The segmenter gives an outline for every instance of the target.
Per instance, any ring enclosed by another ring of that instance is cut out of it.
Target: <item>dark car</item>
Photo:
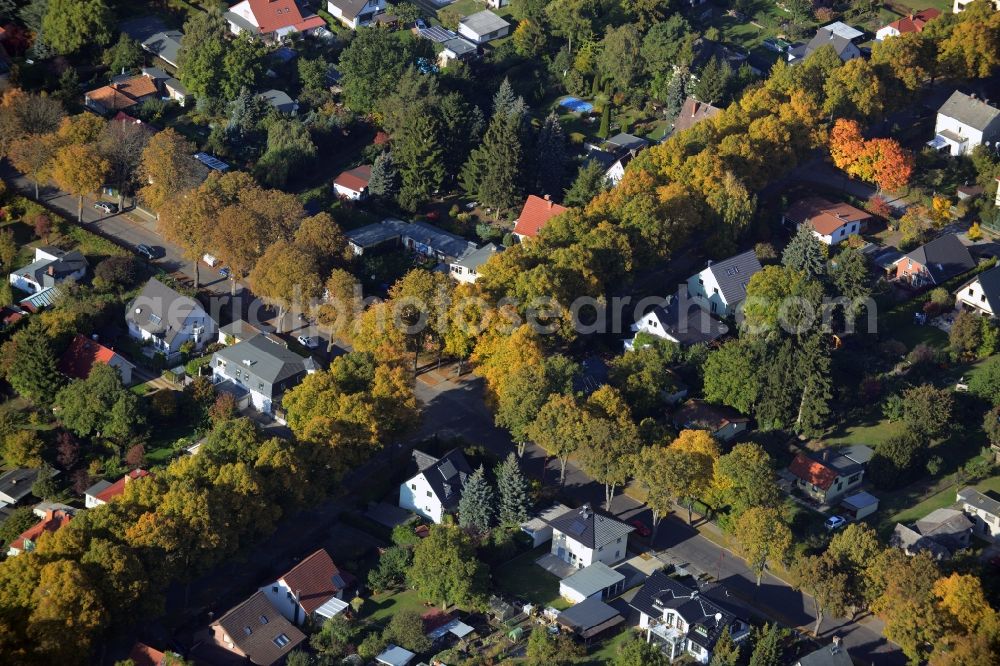
[[[147,259],[151,261],[155,260],[157,258],[157,254],[154,248],[145,244],[140,244],[136,246],[136,251]]]
[[[94,208],[103,212],[110,215],[118,212],[118,205],[111,202],[99,201],[94,204]]]
[[[227,280],[230,276],[230,270],[226,267],[224,267],[219,270],[219,275]]]
[[[644,538],[648,538],[652,533],[650,529],[644,522],[639,519],[634,519],[630,521],[629,520],[629,524],[634,527],[636,532],[639,536]]]

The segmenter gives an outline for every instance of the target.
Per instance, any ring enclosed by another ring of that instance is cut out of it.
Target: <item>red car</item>
[[[652,532],[649,527],[639,519],[634,519],[628,522],[635,528],[636,533],[641,537],[646,538],[650,536]]]

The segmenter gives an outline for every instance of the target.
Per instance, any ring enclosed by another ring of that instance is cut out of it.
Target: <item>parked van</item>
[[[214,267],[220,262],[217,258],[210,254],[207,253],[203,255],[203,262],[207,264],[210,267]]]

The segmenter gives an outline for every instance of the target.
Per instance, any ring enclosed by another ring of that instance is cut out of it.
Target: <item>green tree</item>
[[[675,361],[679,348],[675,343],[657,338],[653,343],[635,348],[630,352],[614,358],[610,363],[609,379],[611,384],[622,391],[637,417],[655,417],[662,408],[664,402],[662,396],[675,394],[681,382],[670,367]]]
[[[812,278],[819,278],[826,274],[827,254],[826,247],[813,232],[810,223],[800,225],[782,254],[782,265],[786,267],[803,273]]]
[[[727,99],[734,75],[731,67],[727,61],[721,61],[713,56],[705,65],[699,74],[698,81],[692,94],[699,100],[706,103],[718,105],[724,103]]]
[[[987,360],[972,377],[969,382],[969,391],[979,397],[989,401],[996,406],[1000,405],[1000,357],[994,357]]]
[[[526,665],[531,666],[568,666],[577,662],[584,654],[583,648],[564,633],[553,636],[543,627],[535,627],[529,636],[526,651]]]
[[[55,405],[59,411],[59,418],[67,429],[82,437],[97,436],[123,442],[144,426],[144,420],[138,396],[125,387],[117,370],[105,364],[95,364],[87,379],[74,381],[61,390],[56,396]]]
[[[587,435],[585,431],[587,424],[584,410],[578,405],[574,397],[552,394],[539,411],[537,417],[527,430],[527,435],[550,455],[557,457],[560,463],[560,485],[564,482],[566,465],[569,456],[578,450],[586,442]]]
[[[458,506],[458,522],[461,527],[477,534],[486,534],[491,528],[494,521],[494,507],[496,503],[496,495],[485,476],[485,469],[481,465],[473,474],[468,477],[463,487],[461,496]]]
[[[512,37],[512,41],[517,54],[525,58],[534,58],[539,56],[544,52],[546,45],[546,34],[540,24],[527,18],[519,22]]]
[[[924,452],[924,447],[921,439],[911,432],[905,432],[899,435],[891,437],[879,443],[875,448],[875,452],[868,465],[868,474],[876,487],[890,489],[901,487],[909,482],[919,465]]]
[[[95,44],[102,46],[108,44],[111,38],[112,13],[104,0],[49,0],[46,14],[42,22],[42,30],[45,36],[45,43],[59,53],[65,55],[77,52],[86,45]]]
[[[24,506],[13,509],[3,523],[0,523],[0,550],[5,555],[11,542],[17,538],[20,534],[37,523],[38,519],[30,506]]]
[[[297,119],[278,119],[271,123],[268,128],[266,152],[262,155],[256,166],[256,176],[263,185],[274,188],[284,187],[290,179],[300,175],[312,164],[317,155],[317,149],[306,126]]]
[[[792,544],[792,534],[780,511],[774,508],[750,507],[735,521],[734,535],[739,545],[739,553],[745,557],[750,568],[755,574],[757,587],[759,587],[769,560],[782,562],[786,559]]]
[[[612,112],[612,106],[610,102],[605,103],[602,111],[600,123],[597,133],[598,138],[606,139],[609,137]]]
[[[495,472],[499,502],[498,518],[501,525],[510,526],[516,526],[526,521],[531,502],[529,494],[529,483],[521,471],[518,459],[514,453],[510,453],[505,460],[497,465]]]
[[[552,394],[568,394],[572,392],[573,381],[579,370],[577,365],[564,356],[558,354],[547,357],[540,365],[525,365],[514,368],[502,385],[497,388],[495,416],[496,424],[507,429],[518,448],[518,456],[523,455],[524,444],[529,440],[528,428],[538,415],[539,411]]]
[[[539,193],[557,197],[563,190],[565,178],[566,154],[566,138],[562,127],[556,114],[552,112],[545,119],[539,131],[535,146],[534,169],[536,176],[536,189]]]
[[[102,58],[102,64],[108,68],[113,76],[125,73],[132,73],[142,65],[144,57],[140,43],[122,32],[117,43],[104,51]]]
[[[740,658],[740,646],[736,645],[733,641],[728,627],[724,627],[722,632],[712,652],[712,657],[709,666],[738,666]]]
[[[610,28],[601,43],[602,47],[597,59],[598,70],[604,79],[612,81],[616,89],[622,91],[630,90],[643,71],[644,65],[641,54],[642,44],[642,36],[638,27],[633,24],[627,24],[614,28]]]
[[[684,44],[686,37],[692,32],[691,27],[681,13],[674,13],[664,21],[656,23],[644,34],[641,50],[642,58],[646,66],[646,71],[650,77],[667,76],[673,73],[674,66],[681,65],[677,58]]]
[[[354,38],[340,56],[339,69],[343,76],[342,88],[345,101],[350,108],[358,112],[368,112],[374,109],[378,101],[388,96],[402,76],[405,69],[413,63],[415,52],[413,39],[376,27],[359,28],[355,33]]]
[[[753,507],[764,508],[779,508],[782,503],[782,496],[775,480],[775,476],[770,457],[760,445],[755,443],[741,443],[735,445],[729,453],[721,456],[715,463],[714,474],[717,493],[721,501],[728,504],[730,517],[735,522],[743,512]]]
[[[43,463],[42,456],[46,443],[39,437],[38,433],[32,430],[18,430],[7,434],[3,440],[2,454],[5,461],[10,465],[20,467],[38,467]]]
[[[581,465],[591,478],[605,485],[605,508],[609,511],[616,488],[626,483],[634,467],[635,458],[641,447],[638,430],[632,418],[631,411],[619,392],[606,384],[590,395],[586,402],[587,413],[584,430],[586,437],[578,452]]]
[[[832,398],[832,382],[830,376],[830,363],[829,346],[826,342],[827,338],[821,331],[806,337],[795,359],[799,369],[802,386],[795,426],[797,432],[811,437],[819,436],[830,414],[829,402]]]
[[[707,400],[727,405],[743,413],[751,413],[758,402],[760,392],[758,348],[750,342],[741,339],[728,342],[709,354],[703,367],[704,379],[704,392]]]
[[[428,536],[419,543],[414,550],[413,564],[408,573],[409,582],[421,597],[429,601],[440,601],[444,610],[451,604],[469,604],[479,597],[485,589],[486,568],[478,560],[469,538],[463,531],[450,526],[435,526],[430,529]]]
[[[959,354],[968,354],[977,350],[981,346],[982,336],[981,317],[971,312],[963,310],[956,316],[949,332],[949,342],[952,349]]]
[[[297,64],[297,69],[300,82],[304,91],[315,93],[327,90],[329,86],[327,75],[329,70],[328,65],[322,57],[312,58],[299,57]]]
[[[12,388],[20,395],[31,402],[42,405],[50,405],[63,382],[62,377],[57,370],[55,356],[49,340],[42,331],[40,326],[30,326],[16,334],[4,345],[3,357],[17,360],[7,368],[6,377]]]
[[[393,613],[388,626],[383,634],[383,639],[417,653],[426,652],[431,648],[431,642],[424,632],[423,620],[419,612],[411,610],[401,610]]]
[[[341,658],[347,654],[349,646],[355,642],[358,634],[358,627],[342,613],[326,620],[318,631],[310,637],[310,646],[322,656],[334,659]]]
[[[187,89],[195,96],[216,100],[220,98],[222,86],[226,79],[223,63],[229,46],[226,40],[228,29],[224,18],[216,5],[205,12],[192,12],[183,27],[183,35],[178,57],[178,77]]]
[[[384,151],[375,158],[372,168],[369,184],[369,191],[372,196],[390,198],[395,197],[399,190],[399,174],[393,159],[391,151]]]
[[[951,421],[953,404],[952,391],[945,389],[938,389],[930,384],[924,384],[907,390],[903,394],[903,420],[909,431],[918,437],[935,439],[944,435]]]
[[[520,200],[521,184],[524,162],[521,132],[523,117],[517,106],[513,105],[508,112],[498,106],[484,136],[482,146],[473,152],[470,158],[479,164],[479,174],[477,189],[479,197],[484,204],[497,210],[497,217],[501,217],[504,212],[514,207]]]
[[[263,41],[244,31],[227,45],[222,61],[222,68],[223,78],[219,85],[224,100],[234,100],[244,87],[252,90],[256,90],[265,70],[265,64],[264,60],[268,51]]]
[[[633,635],[630,639],[619,645],[615,655],[611,662],[612,666],[669,666],[670,661],[664,652],[655,644],[647,642]]]
[[[769,623],[764,626],[755,630],[753,640],[754,648],[749,662],[750,666],[784,666],[782,644],[786,632],[775,623]]]
[[[412,561],[412,553],[409,548],[400,546],[392,546],[382,551],[377,568],[370,570],[366,584],[375,592],[381,592],[401,586],[404,582]]]
[[[595,160],[587,160],[580,168],[577,175],[569,189],[565,192],[564,203],[568,206],[585,206],[596,196],[606,189],[608,185],[603,167]]]
[[[443,153],[439,137],[441,129],[440,124],[434,116],[426,114],[416,114],[408,117],[400,136],[394,144],[393,158],[398,164],[401,182],[397,198],[402,208],[412,211],[432,196],[442,184],[445,176]]]

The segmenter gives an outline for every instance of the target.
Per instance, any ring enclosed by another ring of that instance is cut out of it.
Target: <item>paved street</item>
[[[722,582],[733,594],[786,625],[802,627],[811,631],[815,621],[813,600],[769,573],[764,576],[760,588],[756,588],[754,575],[738,556],[701,535],[678,516],[672,515],[661,522],[654,547],[665,561],[686,566],[694,572],[702,572]],[[461,437],[473,444],[481,444],[501,457],[516,448],[507,433],[493,424],[493,418],[483,402],[481,379],[471,379],[459,383],[444,381],[430,385],[422,378],[416,384],[416,393],[423,406],[423,425],[412,441],[436,435],[443,437]],[[882,637],[878,620],[870,617],[854,622],[841,618],[827,617],[822,628],[823,637],[841,636],[856,662],[876,666],[895,666],[905,664],[906,660],[901,651]],[[587,501],[602,507],[605,490],[571,463],[567,466],[565,493],[581,503]],[[551,459],[546,465],[546,453],[530,443],[523,456],[528,473],[549,483],[557,483],[559,462]],[[625,520],[639,515],[649,524],[649,509],[620,493],[613,501],[612,512]]]

